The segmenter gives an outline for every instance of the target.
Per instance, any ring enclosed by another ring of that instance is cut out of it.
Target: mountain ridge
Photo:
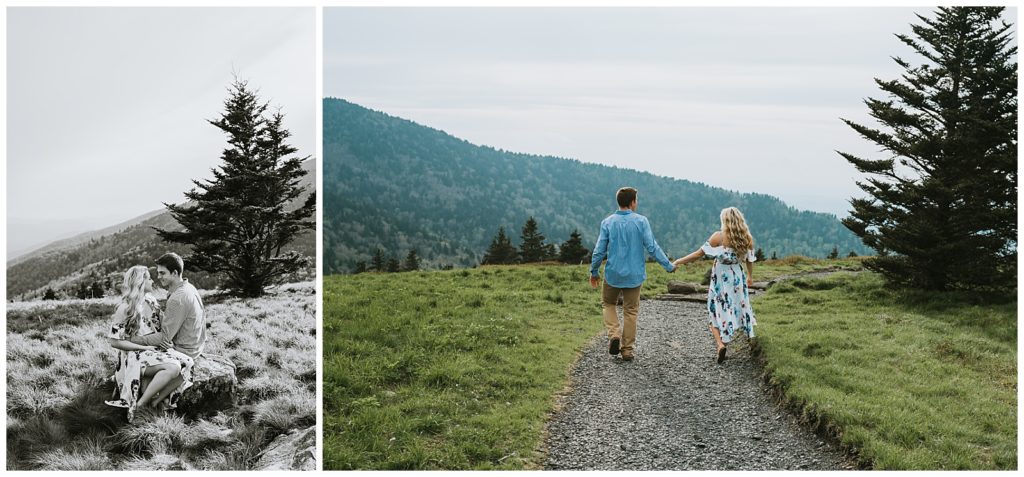
[[[718,212],[726,206],[737,206],[745,213],[758,245],[766,254],[824,256],[835,246],[845,255],[850,250],[862,255],[868,251],[832,214],[801,211],[767,194],[743,193],[684,179],[673,178],[621,167],[586,163],[580,160],[511,152],[489,146],[476,145],[439,130],[336,98],[324,98],[324,273],[352,272],[357,261],[368,261],[377,247],[400,261],[413,247],[428,267],[478,265],[491,239],[502,225],[515,244],[525,219],[535,217],[548,241],[561,244],[575,228],[583,233],[586,248],[592,248],[600,220],[615,210],[614,192],[626,184],[639,188],[639,212],[649,217],[659,243],[671,255],[680,256],[697,248],[718,226]]]
[[[165,207],[111,226],[79,234],[69,238],[54,241],[27,254],[8,261],[7,266],[7,291],[9,299],[21,294],[31,298],[41,294],[44,288],[71,290],[82,280],[95,281],[111,281],[109,288],[115,288],[119,283],[116,275],[136,264],[148,264],[165,251],[178,246],[165,244],[156,234],[152,227],[166,229],[180,227]],[[296,199],[296,203],[301,204],[309,193],[317,190],[317,177],[315,160],[311,158],[303,162],[303,168],[308,173],[301,179],[301,185],[307,187],[306,192]],[[298,236],[291,244],[306,256],[316,257],[315,231],[306,231]],[[198,288],[214,288],[220,279],[198,270],[189,269],[186,263],[186,275]]]

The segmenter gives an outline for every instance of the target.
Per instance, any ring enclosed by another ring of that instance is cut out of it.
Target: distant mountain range
[[[870,251],[831,214],[796,210],[774,197],[762,194],[740,193],[685,180],[659,176],[636,170],[584,163],[577,160],[515,153],[473,144],[440,131],[335,98],[323,100],[324,144],[323,177],[324,211],[324,273],[349,273],[359,261],[369,262],[377,248],[401,261],[412,248],[428,267],[477,265],[501,226],[517,245],[523,223],[532,215],[550,243],[562,244],[575,228],[582,232],[586,248],[593,248],[600,221],[616,209],[614,194],[618,188],[629,185],[639,189],[639,212],[649,217],[657,240],[670,256],[680,257],[699,247],[719,225],[719,211],[733,205],[744,211],[757,244],[769,256],[798,254],[823,258],[836,246],[845,257],[851,250],[862,256]]]
[[[166,244],[151,227],[166,229],[181,228],[166,209],[159,209],[115,225],[54,242],[7,262],[7,294],[9,299],[32,299],[41,297],[45,288],[49,287],[65,294],[73,294],[81,282],[91,283],[97,281],[112,289],[120,285],[120,276],[129,267],[139,264],[151,265],[156,258],[168,251],[184,252],[179,244]],[[195,269],[189,269],[186,263],[185,276],[199,288],[215,288],[220,278]],[[314,231],[306,231],[292,243],[296,250],[310,257],[316,257],[316,236]],[[317,188],[315,160],[309,159],[302,164],[307,173],[301,181],[309,193]],[[302,278],[307,279],[315,275],[315,267],[311,267]],[[297,199],[297,205],[306,199],[306,193]]]

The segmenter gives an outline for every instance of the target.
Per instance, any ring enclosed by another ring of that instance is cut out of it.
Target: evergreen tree
[[[90,288],[85,282],[80,283],[76,294],[77,298],[82,299],[86,299],[90,297]]]
[[[778,260],[777,254],[776,251],[773,251],[772,253],[771,260]]]
[[[548,245],[544,243],[545,237],[539,232],[536,220],[531,216],[524,225],[522,229],[521,242],[519,255],[522,263],[528,263],[539,262],[548,259],[553,252]]]
[[[851,250],[848,255],[847,257],[850,258],[858,257],[858,256],[855,251]]]
[[[104,297],[104,289],[102,285],[99,281],[94,281],[91,286],[90,291],[90,296],[93,298],[100,298]]]
[[[377,248],[375,253],[372,259],[372,266],[374,271],[381,272],[385,272],[385,261],[382,249]]]
[[[354,273],[356,274],[365,273],[367,270],[367,265],[365,261],[357,261],[356,264]]]
[[[556,245],[552,243],[548,243],[543,246],[543,256],[542,261],[555,260],[559,260],[559,253],[558,249]]]
[[[417,258],[416,250],[412,248],[407,255],[404,265],[404,271],[415,271],[420,269],[420,264],[418,256]]]
[[[590,252],[582,245],[582,235],[575,229],[571,234],[569,239],[561,245],[559,260],[564,263],[571,264],[581,264]]]
[[[58,298],[54,290],[53,289],[48,287],[45,291],[43,298],[43,300],[57,300]]]
[[[484,264],[512,264],[516,262],[517,258],[517,253],[516,248],[512,245],[510,240],[506,235],[503,227],[500,227],[498,233],[493,239],[481,263]]]
[[[765,260],[765,256],[762,248],[757,248],[755,252],[755,257],[756,261],[762,262]]]
[[[233,294],[248,297],[261,296],[267,286],[277,283],[309,264],[309,258],[289,247],[296,235],[315,226],[315,193],[311,193],[303,205],[293,210],[287,210],[288,203],[306,192],[298,183],[305,173],[301,163],[307,158],[287,157],[298,151],[286,142],[291,133],[283,127],[283,114],[279,111],[267,115],[268,103],[263,103],[244,81],[234,80],[221,118],[207,121],[227,134],[229,146],[222,152],[220,169],[212,170],[214,178],[205,182],[193,181],[196,187],[184,195],[191,201],[183,205],[165,204],[172,215],[182,227],[182,231],[157,229],[158,234],[166,241],[190,245],[193,253],[185,258],[187,267],[225,275],[224,288]]]
[[[904,71],[900,79],[875,81],[889,99],[866,99],[871,115],[883,128],[875,129],[843,119],[860,135],[883,148],[890,158],[870,160],[839,152],[869,179],[857,183],[869,196],[851,200],[852,214],[842,222],[879,254],[864,263],[868,268],[879,271],[892,282],[930,290],[1016,285],[1016,239],[1017,77],[1016,48],[1010,25],[1000,20],[1004,7],[940,7],[934,19],[918,16],[924,25],[912,25],[913,35],[896,36],[924,60],[916,66],[898,57],[893,59]]]
[[[839,255],[838,247],[834,246],[828,256],[829,259],[837,259]]]
[[[387,267],[386,271],[390,273],[396,273],[400,271],[400,264],[398,260],[393,257],[389,257],[386,268]]]

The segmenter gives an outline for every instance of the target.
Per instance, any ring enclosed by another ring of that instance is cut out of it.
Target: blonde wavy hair
[[[138,331],[140,319],[145,311],[144,306],[146,305],[148,295],[146,289],[146,284],[150,276],[149,270],[146,266],[138,265],[130,268],[125,272],[122,287],[122,295],[121,300],[126,306],[124,321],[122,322],[126,327],[127,336],[133,336]]]
[[[720,215],[721,227],[726,241],[740,259],[743,260],[749,251],[753,250],[754,244],[754,240],[745,221],[743,214],[736,207],[729,207],[722,210]]]

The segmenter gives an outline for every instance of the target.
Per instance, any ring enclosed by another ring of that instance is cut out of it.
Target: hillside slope
[[[356,261],[368,261],[378,247],[401,260],[413,247],[429,268],[444,265],[470,266],[478,263],[501,225],[517,245],[520,231],[528,217],[534,216],[548,241],[561,244],[575,228],[583,233],[585,247],[592,248],[600,221],[615,209],[614,194],[619,187],[630,185],[639,189],[639,212],[649,217],[658,241],[669,255],[680,256],[698,247],[719,225],[718,214],[723,207],[737,206],[745,213],[757,243],[769,256],[795,254],[823,257],[836,246],[844,255],[851,250],[863,255],[868,249],[832,215],[796,210],[776,198],[761,194],[743,194],[699,183],[622,168],[584,163],[576,160],[514,153],[470,143],[443,132],[359,106],[340,99],[324,99],[324,273],[344,273],[352,270]]]
[[[150,264],[160,255],[168,251],[186,253],[179,244],[168,244],[159,238],[153,228],[176,229],[180,227],[168,211],[164,210],[149,213],[114,226],[52,243],[7,264],[7,292],[9,298],[27,299],[36,298],[41,294],[41,289],[47,286],[67,291],[75,290],[79,281],[104,281],[108,276],[118,285],[116,276],[131,266],[139,264]],[[316,257],[316,231],[307,231],[297,237],[292,244],[297,251],[311,257]],[[302,164],[307,173],[301,181],[307,192],[295,200],[300,205],[310,192],[317,188],[315,160],[309,159]],[[186,276],[199,288],[215,288],[219,279],[199,270],[189,269],[186,264]],[[309,274],[315,274],[315,267],[310,267]],[[294,277],[299,280],[310,277]]]

